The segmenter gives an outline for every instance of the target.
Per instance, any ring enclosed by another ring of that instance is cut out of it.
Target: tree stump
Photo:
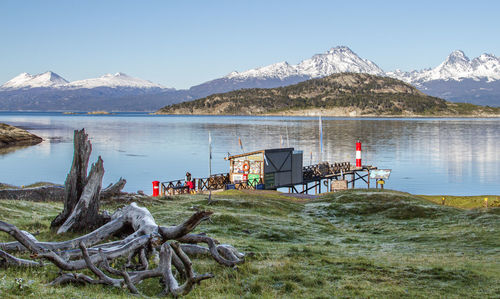
[[[72,165],[65,182],[64,203],[64,209],[51,223],[51,228],[58,228],[57,233],[60,234],[68,231],[77,232],[88,230],[99,226],[105,223],[110,218],[99,214],[99,203],[102,180],[104,173],[103,161],[100,156],[97,162],[93,165],[89,175],[87,177],[87,169],[92,147],[87,135],[84,129],[74,131],[74,153]],[[124,186],[124,182],[120,181],[117,186],[110,191],[112,193]]]

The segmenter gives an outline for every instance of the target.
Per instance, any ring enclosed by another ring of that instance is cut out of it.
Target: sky
[[[1,0],[0,5],[0,85],[23,72],[35,74],[51,70],[70,81],[98,77],[104,74],[120,72],[170,87],[182,89],[224,76],[233,71],[240,71],[284,61],[294,64],[338,45],[348,46],[361,57],[373,61],[386,72],[398,68],[406,71],[438,66],[453,50],[461,49],[470,59],[487,52],[500,57],[500,1],[426,1],[362,1],[271,1],[216,1],[111,1],[47,1]]]

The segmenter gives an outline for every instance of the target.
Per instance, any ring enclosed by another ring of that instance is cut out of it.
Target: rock
[[[0,200],[21,200],[42,202],[43,201],[62,201],[64,197],[64,186],[56,185],[54,186],[43,186],[32,188],[10,189],[6,189],[0,190]]]
[[[0,148],[13,146],[28,145],[32,145],[37,144],[43,141],[43,139],[25,130],[12,126],[6,124],[0,123]]]

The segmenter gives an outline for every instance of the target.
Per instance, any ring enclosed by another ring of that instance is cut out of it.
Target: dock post
[[[354,171],[352,175],[352,187],[354,190],[355,186],[355,176],[356,172]]]
[[[371,170],[367,169],[368,176],[367,177],[367,184],[369,190],[370,187],[370,171]]]

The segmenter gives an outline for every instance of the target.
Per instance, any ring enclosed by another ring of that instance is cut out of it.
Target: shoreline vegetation
[[[186,297],[193,298],[205,298],[209,293],[212,298],[327,298],[335,297],[392,298],[408,297],[423,298],[491,298],[500,294],[500,238],[494,237],[500,228],[500,204],[485,208],[473,197],[448,198],[451,206],[472,200],[475,206],[458,208],[433,202],[441,196],[419,196],[391,190],[355,189],[324,194],[315,199],[306,200],[290,197],[274,191],[242,191],[230,190],[212,194],[212,204],[207,204],[207,195],[186,195],[171,197],[140,197],[138,204],[149,209],[159,224],[178,222],[197,209],[215,211],[208,221],[202,222],[194,232],[212,235],[224,243],[238,244],[238,250],[255,253],[235,271],[222,268],[204,258],[194,265],[196,273],[212,272],[216,278],[204,281]],[[45,285],[59,275],[56,267],[24,269],[12,267],[0,271],[0,292],[6,296],[59,297],[93,297],[128,298],[131,294],[125,289],[71,284],[55,287]],[[0,213],[2,220],[35,234],[39,240],[53,240],[54,236],[50,229],[50,220],[62,210],[62,202],[35,202],[19,200],[1,200]],[[162,290],[157,282],[136,285],[145,296],[158,296]],[[102,208],[112,210],[130,204],[129,200],[123,199],[102,202]],[[75,238],[75,234],[57,236],[57,241]],[[0,242],[13,240],[8,234],[0,234]],[[152,258],[149,263],[154,266],[155,262]]]
[[[500,108],[462,103],[451,103],[439,98],[428,96],[410,85],[395,79],[365,74],[341,73],[318,79],[313,79],[296,84],[283,87],[264,89],[255,88],[238,90],[214,95],[192,101],[169,105],[158,110],[156,114],[215,115],[257,115],[268,116],[272,115],[289,116],[313,116],[318,115],[344,117],[500,117]]]

